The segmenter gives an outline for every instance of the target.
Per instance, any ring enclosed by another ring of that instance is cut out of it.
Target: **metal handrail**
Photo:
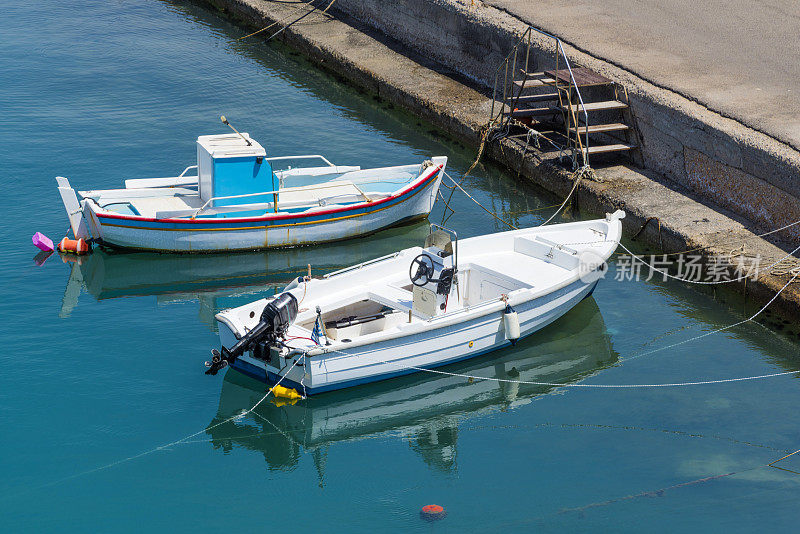
[[[177,177],[179,178],[183,177],[187,171],[188,172],[191,169],[197,169],[198,167],[198,165],[191,165],[184,169],[184,171]]]
[[[321,159],[329,165],[327,166],[335,167],[335,165],[322,155],[300,155],[298,156],[282,156],[265,158],[265,160],[270,162],[275,161],[289,159],[308,159],[317,158]]]
[[[532,27],[529,26],[527,30],[523,33],[515,44],[512,50],[496,68],[494,78],[494,86],[492,104],[490,115],[490,119],[495,119],[494,108],[496,98],[498,77],[499,77],[500,70],[505,64],[506,68],[506,80],[504,80],[503,89],[503,96],[502,105],[504,105],[505,101],[507,82],[507,71],[508,61],[515,52],[520,43],[524,40],[525,36],[529,34]],[[502,108],[498,116],[502,114]],[[513,71],[512,73],[512,81],[513,79]],[[526,64],[527,62],[527,55],[526,57]]]
[[[573,162],[576,163],[575,150],[580,151],[584,166],[589,164],[589,119],[587,110],[573,73],[571,65],[564,49],[563,42],[556,36],[529,25],[516,42],[511,50],[495,70],[492,103],[490,114],[490,123],[494,123],[499,118],[503,117],[503,112],[509,92],[509,83],[508,72],[509,62],[512,62],[511,89],[512,101],[507,115],[508,119],[501,122],[501,126],[510,121],[512,113],[524,89],[524,80],[519,92],[514,96],[513,88],[518,50],[520,45],[527,39],[525,62],[526,80],[530,54],[531,34],[535,32],[547,38],[554,40],[556,45],[555,53],[556,71],[558,70],[559,55],[563,60],[570,77],[570,84],[567,89],[568,91],[574,88],[578,101],[579,110],[583,116],[585,122],[584,129],[585,141],[582,143],[580,128],[577,117],[570,101],[568,105],[568,111],[575,123],[575,147],[573,151]],[[498,86],[500,71],[504,66],[505,70],[499,113],[495,117],[495,105],[498,95]],[[565,121],[568,143],[571,144],[572,137],[569,131],[569,123]],[[557,77],[555,81],[556,90],[559,95],[559,102],[561,105],[560,90]]]
[[[581,108],[583,112],[585,124],[585,148],[581,147],[584,165],[588,165],[589,135],[589,123],[588,114],[580,92],[577,86],[570,63],[563,48],[563,44],[560,39],[552,36],[555,39],[561,52],[570,75],[570,79],[580,103]],[[580,143],[580,139],[579,128],[576,120],[575,126],[578,143]],[[540,33],[547,35],[544,31]]]
[[[359,264],[351,266],[329,273],[323,275],[324,279],[330,278],[350,271],[360,269],[366,266],[370,265],[400,256],[401,252],[394,252],[394,253],[384,256],[363,262]]]
[[[286,190],[279,189],[270,191],[237,195],[219,196],[208,199],[201,207],[197,209],[191,219],[193,219],[201,212],[206,209],[211,202],[218,200],[242,198],[271,195],[278,195],[281,191],[286,192]],[[321,189],[340,186],[348,182],[326,182],[328,183],[316,184],[305,186],[300,187],[305,190],[310,190]],[[363,195],[365,196],[355,184],[351,184]],[[276,209],[277,207],[277,203],[275,203]]]

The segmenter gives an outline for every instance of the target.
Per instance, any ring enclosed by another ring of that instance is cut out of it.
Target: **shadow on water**
[[[78,303],[81,291],[85,291],[98,301],[112,298],[156,296],[158,303],[197,300],[208,313],[200,313],[204,321],[215,328],[214,316],[221,308],[245,303],[256,299],[255,295],[276,293],[296,277],[307,273],[307,265],[311,264],[313,276],[320,275],[405,248],[422,244],[429,230],[428,222],[419,222],[383,230],[371,236],[315,246],[228,254],[164,254],[144,252],[129,252],[99,249],[86,256],[62,256],[72,266],[65,289],[60,315],[67,317]],[[224,307],[217,300],[225,299]]]
[[[552,386],[476,380],[459,377],[423,373],[328,393],[291,403],[278,399],[268,399],[247,417],[219,424],[254,405],[264,394],[264,385],[230,369],[224,378],[218,410],[206,431],[211,438],[213,447],[229,453],[235,446],[262,454],[270,470],[292,470],[298,465],[303,450],[312,454],[321,484],[324,478],[324,465],[329,445],[339,442],[365,439],[389,432],[408,441],[409,445],[431,469],[448,472],[457,470],[457,443],[459,422],[496,411],[514,409],[555,390]],[[518,344],[470,361],[443,367],[442,371],[509,380],[575,383],[617,363],[618,355],[612,346],[600,311],[592,298],[587,298],[554,324]]]

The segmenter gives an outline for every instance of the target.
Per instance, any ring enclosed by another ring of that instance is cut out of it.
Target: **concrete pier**
[[[747,254],[760,255],[762,267],[784,256],[789,249],[784,240],[800,238],[800,225],[772,235],[770,243],[755,234],[799,220],[800,154],[790,145],[665,88],[660,87],[623,68],[568,45],[568,54],[574,64],[591,68],[628,88],[637,130],[641,137],[640,166],[616,165],[596,169],[601,182],[582,181],[576,194],[580,207],[600,213],[621,208],[626,210],[625,230],[636,234],[646,221],[656,219],[639,237],[669,252],[703,247],[704,256],[723,255],[744,244]],[[527,23],[500,8],[478,2],[446,0],[381,2],[377,0],[337,0],[333,13],[311,15],[282,33],[280,38],[320,65],[360,87],[405,108],[462,140],[477,145],[492,103],[486,94],[498,65]],[[556,194],[566,195],[573,185],[571,173],[522,152],[519,146],[504,140],[487,145],[487,155]],[[257,0],[207,0],[225,13],[254,29],[298,15],[298,5]],[[765,274],[746,284],[747,300],[751,307],[765,304],[789,279]],[[800,294],[793,285],[771,305],[781,314],[796,317],[800,311]],[[745,292],[745,283],[726,284],[731,289]],[[541,54],[551,53],[541,41]]]

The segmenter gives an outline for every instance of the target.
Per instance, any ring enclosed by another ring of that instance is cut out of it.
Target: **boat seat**
[[[336,203],[335,197],[355,196],[360,200],[364,200],[360,190],[352,182],[344,180],[336,180],[314,186],[296,187],[292,187],[280,189],[279,194],[279,204],[298,202],[299,203],[317,203],[325,199],[330,199],[332,203]]]
[[[578,267],[580,261],[575,250],[538,236],[534,240],[528,237],[521,236],[514,238],[514,252],[526,255],[532,257],[568,270],[572,270]]]
[[[198,176],[184,176],[180,177],[155,178],[137,179],[131,179],[125,180],[125,189],[148,188],[162,188],[187,187],[198,186]]]
[[[394,309],[407,312],[413,308],[413,295],[410,291],[389,285],[386,285],[375,288],[367,293],[369,299]]]
[[[161,197],[147,197],[130,199],[130,203],[141,216],[151,218],[158,218],[159,212],[182,210],[196,209],[202,206],[202,202],[198,196],[163,196]]]

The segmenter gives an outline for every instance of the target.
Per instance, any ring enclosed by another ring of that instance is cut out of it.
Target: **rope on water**
[[[52,486],[83,476],[111,468],[128,462],[172,447],[183,443],[187,440],[227,423],[241,418],[253,412],[274,390],[283,380],[293,368],[297,365],[301,358],[297,358],[293,363],[280,377],[276,382],[252,407],[237,414],[182,438],[126,458],[66,477],[55,481],[37,486],[29,489],[31,491]],[[305,363],[305,353],[302,358]]]
[[[291,14],[280,20],[276,20],[267,26],[237,39],[237,41],[246,39],[270,29],[278,25],[283,25],[280,29],[265,39],[265,41],[269,41],[291,26],[319,9],[318,7],[312,4],[317,0],[311,0],[302,3],[296,2],[300,5],[295,6]],[[292,18],[301,8],[311,6],[310,10],[295,20],[285,25],[283,24]],[[336,0],[333,0],[319,13],[322,14],[326,13]],[[282,3],[295,3],[293,2],[279,2]]]
[[[795,281],[800,275],[798,272],[761,308],[751,316],[743,320],[705,333],[676,343],[638,354],[622,360],[623,361],[629,361],[658,352],[672,348],[721,332],[752,321],[769,307],[785,289]]]
[[[493,120],[488,123],[481,129],[480,138],[480,143],[478,148],[477,157],[467,170],[461,177],[461,180],[456,184],[460,189],[460,185],[478,164],[482,156],[489,136],[495,128]],[[453,187],[445,203],[445,210],[442,219],[441,224],[444,225],[450,217],[455,212],[449,205],[455,190]],[[448,209],[451,214],[446,214]]]
[[[608,389],[625,389],[648,388],[677,387],[717,384],[755,380],[787,375],[796,374],[800,371],[791,371],[752,376],[712,380],[682,382],[653,384],[572,384],[530,381],[504,379],[447,372],[439,370],[413,366],[405,366],[391,362],[382,362],[402,368],[455,377],[459,377],[474,380],[481,380],[508,383],[557,387],[574,387]]]
[[[554,219],[559,214],[575,192],[582,179],[587,178],[596,180],[596,176],[592,168],[588,165],[584,165],[584,166],[575,171],[570,178],[574,183],[569,193],[557,210],[544,222],[537,226],[542,226],[546,225]]]
[[[578,169],[571,175],[570,180],[574,182],[572,187],[568,194],[560,205],[550,206],[536,210],[530,210],[528,213],[558,206],[558,208],[547,220],[536,226],[544,226],[553,220],[565,207],[577,189],[580,182],[585,178],[596,180],[596,175],[591,167],[587,165]],[[445,203],[445,210],[452,212],[447,217],[443,217],[442,225],[455,211],[449,205],[451,199],[455,188],[459,190],[482,209],[499,221],[513,229],[519,229],[517,226],[500,217],[497,213],[484,206],[461,186],[461,184],[468,173],[463,174],[461,180],[457,181],[444,171],[444,175],[452,182],[452,186],[444,186],[451,190],[450,196]]]
[[[460,183],[456,182],[450,175],[445,172],[444,174],[453,184],[453,190],[458,189],[482,209],[499,221],[513,229],[518,229],[518,227],[508,222],[497,215],[497,213],[489,209],[484,206],[461,186]]]
[[[607,506],[621,502],[643,497],[648,497],[661,496],[667,491],[721,479],[735,475],[744,473],[767,467],[778,469],[796,474],[800,474],[796,471],[773,465],[796,454],[800,453],[799,449],[767,464],[762,464],[736,471],[713,475],[708,476],[693,480],[654,490],[639,493],[598,502],[592,503],[578,507],[562,509],[559,513],[562,514],[572,512],[584,512],[589,509],[598,507]]]
[[[751,236],[739,236],[724,238],[708,245],[704,245],[679,251],[659,254],[665,256],[680,255],[707,249],[718,246],[721,246],[725,243],[729,243],[732,241],[742,241],[748,239],[765,237],[787,229],[800,224],[800,220],[798,220],[775,229],[758,234],[754,234]],[[653,220],[658,222],[659,239],[662,244],[661,248],[663,251],[663,243],[661,240],[661,221],[656,217],[649,217],[643,224],[631,240],[635,240],[645,229],[649,222]]]
[[[665,270],[658,269],[628,249],[625,245],[620,242],[619,246],[627,252],[632,258],[656,272],[668,278],[687,283],[703,285],[716,285],[740,281],[756,276],[762,272],[769,271],[775,274],[774,268],[790,260],[794,254],[800,251],[800,245],[795,249],[767,267],[757,270],[753,273],[749,273],[735,278],[723,280],[711,281],[694,280],[671,275]],[[800,273],[800,265],[797,265],[783,274],[795,274],[791,281],[794,281]]]

